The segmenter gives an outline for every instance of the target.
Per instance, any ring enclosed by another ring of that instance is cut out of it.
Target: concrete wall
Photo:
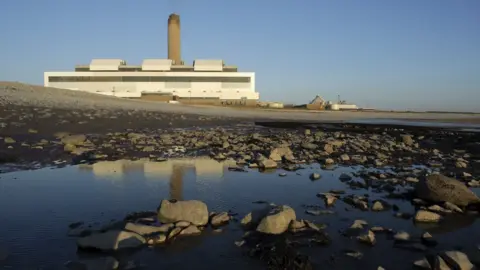
[[[45,86],[90,92],[121,97],[141,97],[143,93],[166,93],[184,98],[202,98],[235,99],[248,99],[259,100],[259,94],[255,90],[255,77],[254,73],[242,72],[46,72],[44,76]],[[223,77],[227,78],[236,77],[246,77],[250,78],[250,82],[178,82],[173,81],[163,82],[141,82],[107,81],[103,82],[89,81],[61,82],[49,82],[49,77],[71,77],[114,77],[118,76],[131,77],[154,77],[158,76],[173,77]]]

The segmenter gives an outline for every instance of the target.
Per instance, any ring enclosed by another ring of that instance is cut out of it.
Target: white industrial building
[[[142,98],[163,101],[178,100],[182,102],[233,105],[255,105],[260,96],[255,90],[255,74],[251,72],[238,72],[235,66],[226,66],[222,60],[195,60],[192,65],[185,65],[181,59],[180,32],[180,17],[176,14],[170,14],[168,21],[168,59],[145,59],[141,65],[127,65],[126,61],[119,59],[93,59],[89,65],[75,66],[75,71],[59,72],[44,72],[44,86],[89,92],[127,98]]]
[[[146,94],[170,95],[182,99],[258,100],[259,94],[255,90],[255,76],[253,72],[237,72],[237,67],[225,66],[222,60],[195,60],[192,66],[182,65],[173,65],[170,59],[145,59],[141,66],[133,66],[120,59],[93,59],[89,65],[76,66],[75,71],[59,72],[45,72],[44,76],[45,86],[74,90],[78,90],[107,95],[122,97],[139,98]]]

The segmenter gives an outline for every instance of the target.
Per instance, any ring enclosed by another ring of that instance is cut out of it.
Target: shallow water
[[[332,171],[322,171],[319,165],[306,165],[306,169],[295,172],[287,172],[286,178],[278,175],[282,170],[266,173],[228,171],[228,164],[206,159],[184,160],[160,162],[100,162],[91,166],[80,166],[0,174],[0,248],[7,249],[9,256],[0,265],[12,269],[61,269],[66,261],[84,259],[86,255],[76,251],[75,238],[67,237],[68,225],[77,221],[105,223],[113,219],[121,219],[130,212],[156,209],[162,199],[170,198],[181,200],[196,199],[204,201],[211,211],[232,211],[238,213],[240,218],[253,209],[263,207],[251,202],[261,200],[292,206],[296,211],[298,219],[305,218],[314,222],[328,224],[327,231],[333,239],[331,246],[302,249],[312,260],[317,268],[342,269],[375,269],[380,265],[388,269],[410,269],[413,261],[423,257],[423,253],[419,252],[393,248],[393,241],[383,234],[377,234],[377,246],[367,247],[354,240],[343,236],[338,232],[349,227],[355,219],[364,219],[369,222],[369,226],[381,226],[397,230],[404,230],[413,235],[420,235],[424,230],[415,226],[412,221],[395,218],[392,211],[380,212],[365,212],[352,208],[338,199],[333,210],[337,211],[334,215],[312,216],[306,215],[304,205],[324,205],[322,200],[315,196],[320,192],[327,192],[332,189],[343,189],[349,194],[370,194],[370,200],[383,197],[385,193],[376,193],[366,189],[353,190],[337,179],[341,173],[353,171],[348,167],[340,167]],[[234,241],[240,240],[243,232],[237,223],[230,223],[221,234],[206,232],[202,235],[182,238],[164,247],[146,248],[132,254],[123,254],[116,259],[124,263],[132,260],[148,269],[168,267],[175,269],[225,269],[263,269],[263,264],[242,254],[242,250],[234,245]],[[429,230],[440,243],[434,250],[446,250],[461,247],[470,252],[475,252],[480,240],[480,225],[475,217],[465,217],[443,227]],[[414,214],[414,209],[408,201],[384,199],[399,206],[401,211]],[[363,259],[358,261],[343,254],[344,249],[361,250],[364,254]],[[322,176],[321,180],[311,181],[308,176],[311,172],[319,172]]]

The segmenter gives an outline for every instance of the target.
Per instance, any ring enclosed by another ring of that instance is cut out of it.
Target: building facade
[[[255,74],[251,72],[238,72],[236,67],[230,66],[225,66],[222,60],[195,60],[192,66],[184,65],[174,65],[172,59],[147,59],[139,66],[133,66],[120,59],[93,59],[89,65],[76,66],[75,71],[61,72],[44,72],[44,79],[45,86],[128,98],[140,98],[165,101],[172,100],[188,103],[224,104],[233,105],[240,103],[239,105],[255,102],[259,99],[259,94],[255,90]]]

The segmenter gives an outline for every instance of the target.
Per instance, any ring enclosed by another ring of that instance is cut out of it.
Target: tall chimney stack
[[[180,36],[180,19],[179,15],[173,13],[169,15],[168,22],[168,59],[169,59],[173,60],[173,64],[176,65],[181,65],[182,63],[181,59]]]

